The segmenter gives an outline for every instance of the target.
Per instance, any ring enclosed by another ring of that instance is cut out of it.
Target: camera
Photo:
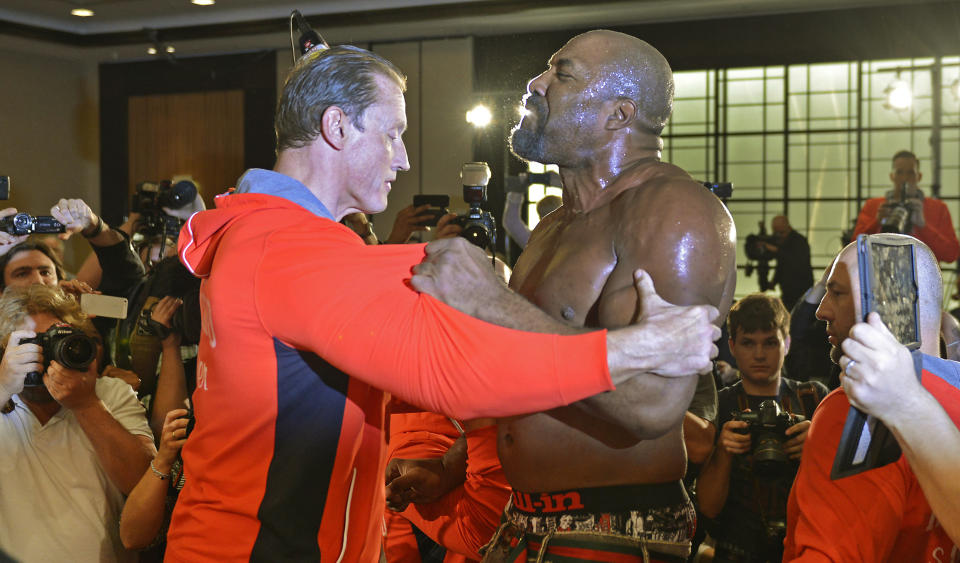
[[[463,198],[470,207],[467,213],[459,215],[450,222],[463,228],[459,235],[478,247],[494,250],[496,242],[496,224],[494,218],[489,212],[482,209],[482,204],[486,202],[486,188],[491,176],[489,166],[484,162],[470,162],[463,165],[461,172],[461,178],[463,186]]]
[[[69,369],[83,371],[89,367],[97,356],[97,342],[81,330],[66,324],[56,324],[32,338],[20,339],[19,344],[33,343],[41,346],[44,359],[43,372],[31,372],[27,374],[24,383],[25,387],[34,387],[43,385],[42,377],[51,361],[56,361]]]
[[[890,209],[886,216],[880,219],[880,231],[884,233],[893,233],[906,234],[911,232],[912,228],[910,224],[910,209],[903,203],[897,202],[888,205]]]
[[[760,220],[758,233],[754,234],[748,234],[745,239],[745,251],[748,261],[745,268],[745,275],[750,277],[756,269],[760,291],[767,291],[774,288],[774,284],[769,280],[770,260],[775,258],[775,254],[766,248],[765,244],[776,244],[777,242],[774,237],[766,233],[764,221]]]
[[[705,181],[701,184],[715,195],[715,196],[724,201],[732,197],[733,190],[734,188],[732,183],[728,182],[711,182]]]
[[[899,201],[891,201],[884,204],[888,211],[886,215],[880,219],[880,231],[883,233],[890,233],[909,234],[912,230],[912,226],[910,222],[911,211],[904,201],[905,194],[909,187],[908,183],[904,183],[901,188]]]
[[[170,216],[162,208],[179,209],[192,203],[197,195],[197,186],[190,180],[181,180],[174,184],[169,180],[164,180],[158,183],[141,182],[137,185],[132,200],[131,211],[141,214],[141,219],[136,230],[146,236],[157,235],[178,236],[182,221],[176,217]]]
[[[60,233],[65,232],[65,226],[51,216],[32,216],[27,213],[17,213],[17,214],[0,219],[0,230],[9,234],[17,236],[33,234]]]
[[[738,433],[751,434],[754,475],[762,479],[772,480],[784,475],[788,467],[789,458],[783,449],[783,444],[787,439],[785,432],[790,427],[804,420],[803,416],[780,411],[779,403],[773,400],[764,400],[760,404],[757,412],[740,411],[732,413],[732,419],[747,422],[749,426],[745,429],[738,429]]]

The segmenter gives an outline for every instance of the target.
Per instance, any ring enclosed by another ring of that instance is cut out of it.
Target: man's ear
[[[605,129],[610,130],[619,130],[631,126],[637,118],[637,113],[638,109],[636,103],[631,99],[621,98],[614,101],[611,110],[608,115],[605,125]]]
[[[791,340],[790,336],[786,334],[785,341],[785,350],[784,355],[788,354],[790,350]]]
[[[325,142],[336,150],[342,150],[346,141],[347,133],[347,117],[344,111],[338,106],[329,106],[323,113],[321,120],[321,134]]]

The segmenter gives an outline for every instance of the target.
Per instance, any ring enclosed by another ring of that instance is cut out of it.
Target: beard
[[[841,357],[843,356],[843,352],[840,346],[831,346],[830,353],[830,358],[833,363],[839,366]]]
[[[539,95],[530,95],[526,101],[526,108],[530,113],[526,116],[512,129],[509,142],[511,153],[523,160],[546,163],[545,136],[546,123],[549,113],[545,99]],[[536,119],[533,131],[523,126],[530,116]]]
[[[54,402],[55,400],[49,392],[45,385],[41,385],[37,386],[33,386],[25,387],[19,394],[22,399],[38,404]]]

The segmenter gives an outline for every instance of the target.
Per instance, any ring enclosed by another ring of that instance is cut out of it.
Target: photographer
[[[82,336],[91,355],[96,348],[96,332],[76,302],[55,288],[34,284],[24,288],[8,288],[0,299],[0,340],[4,346],[0,370],[0,404],[12,398],[0,417],[0,492],[0,544],[16,559],[26,561],[136,561],[135,555],[123,549],[118,534],[118,521],[124,495],[131,491],[155,453],[153,439],[136,395],[128,385],[111,377],[97,377],[96,359],[81,369],[68,369],[64,364],[76,359],[69,354],[83,348],[22,342],[48,332],[51,327],[67,325]],[[26,385],[33,373],[42,373],[42,385]]]
[[[880,330],[873,314],[869,326],[862,324],[858,248],[853,243],[842,250],[832,268],[817,316],[825,321],[832,346],[830,358],[848,372],[842,376],[843,388],[833,391],[822,402],[813,421],[797,477],[789,499],[784,561],[954,561],[959,549],[933,515],[955,524],[956,492],[927,500],[947,484],[928,470],[949,458],[950,425],[938,426],[918,442],[906,438],[900,412],[908,412],[915,431],[937,419],[937,413],[916,407],[916,376],[911,358],[908,376],[901,368],[885,369],[886,357],[902,355],[902,347],[884,342],[874,344],[869,328]],[[852,401],[873,410],[882,405],[872,395],[882,374],[898,374],[898,380],[913,378],[915,383],[896,387],[894,402],[901,403],[886,416],[907,453],[892,463],[835,480],[830,477]],[[954,426],[960,424],[960,397],[957,364],[938,358],[942,286],[937,260],[928,247],[913,240],[917,281],[918,317],[922,359],[921,385],[946,410]],[[944,457],[933,465],[911,465],[912,449],[940,454],[941,438]],[[956,482],[952,465],[949,480]],[[901,234],[884,236],[908,239]]]
[[[771,224],[773,236],[758,243],[777,260],[776,268],[772,282],[781,288],[781,300],[788,311],[792,310],[794,306],[808,289],[813,285],[813,273],[811,263],[809,243],[805,237],[792,228],[786,216],[780,215],[773,218]]]
[[[861,210],[851,239],[855,241],[858,235],[890,232],[911,235],[928,245],[938,260],[944,262],[955,262],[960,256],[960,246],[948,208],[942,201],[925,196],[917,186],[922,177],[916,155],[908,150],[901,150],[893,156],[893,168],[889,176],[894,188],[887,192],[884,197],[868,199]]]
[[[806,420],[827,390],[821,383],[801,384],[780,375],[788,344],[789,314],[779,299],[763,294],[752,294],[737,302],[729,312],[728,320],[730,349],[740,370],[741,381],[720,391],[718,424],[721,429],[718,446],[699,477],[697,493],[702,513],[713,520],[708,529],[716,541],[715,561],[763,562],[780,561],[786,514],[786,501],[804,445],[810,422]],[[782,411],[771,426],[765,426],[764,414],[772,407]]]

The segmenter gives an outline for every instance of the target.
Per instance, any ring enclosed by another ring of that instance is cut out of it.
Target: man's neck
[[[756,396],[778,396],[782,376],[778,372],[775,377],[763,383],[758,383],[752,382],[744,377],[741,378],[741,383],[745,392],[749,395]]]
[[[20,398],[36,417],[42,426],[46,424],[62,407],[58,402],[54,400],[39,402],[33,401],[20,395]]]
[[[343,193],[339,188],[341,184],[340,179],[334,172],[332,167],[324,166],[325,160],[310,153],[313,145],[300,148],[283,150],[278,155],[273,171],[285,175],[302,183],[323,204],[333,217],[335,221],[339,221],[352,211],[341,204],[339,196]]]
[[[641,166],[660,160],[660,151],[650,151],[643,155],[636,155],[632,158],[614,161],[602,158],[590,162],[582,168],[560,168],[560,176],[563,180],[563,206],[577,212],[586,213],[607,204],[625,190],[635,186],[632,182],[617,182]]]

